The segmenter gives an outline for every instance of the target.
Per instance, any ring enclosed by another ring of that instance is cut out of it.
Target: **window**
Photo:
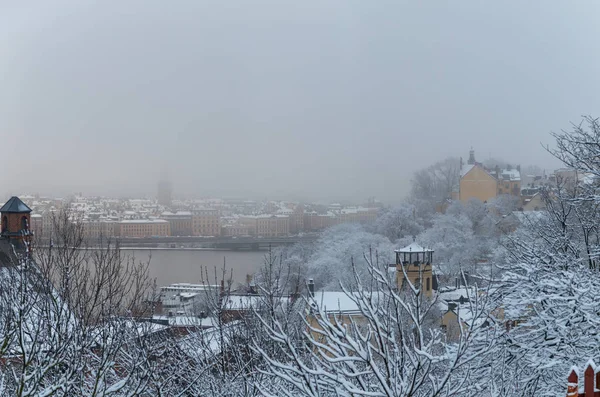
[[[430,291],[430,278],[427,278],[426,281],[426,290],[429,291]]]

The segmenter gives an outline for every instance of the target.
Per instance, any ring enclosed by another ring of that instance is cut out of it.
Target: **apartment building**
[[[260,215],[256,217],[256,236],[273,237],[280,237],[289,235],[289,216],[285,215]]]
[[[238,236],[247,236],[251,235],[254,231],[249,225],[235,224],[228,224],[222,226],[221,236],[231,237]]]
[[[194,236],[220,236],[221,230],[220,212],[216,209],[201,209],[192,211],[192,231]]]
[[[38,214],[35,213],[31,214],[31,222],[30,229],[34,234],[37,237],[43,237],[43,218],[41,214]]]
[[[336,220],[333,214],[320,214],[316,212],[312,211],[313,212],[305,212],[303,217],[303,221],[304,231],[309,232],[313,232],[323,230],[336,224]]]
[[[472,199],[477,199],[486,202],[500,195],[510,195],[521,198],[521,183],[520,166],[512,168],[509,164],[504,170],[497,166],[493,170],[487,169],[482,164],[475,161],[474,151],[471,149],[468,163],[465,167],[461,164],[461,169],[459,185],[459,200],[464,203]]]
[[[123,220],[115,224],[115,235],[122,237],[140,237],[171,236],[170,229],[170,224],[168,221],[160,219],[133,219],[129,220]]]
[[[263,214],[261,215],[247,216],[240,218],[239,223],[241,226],[247,228],[251,235],[266,237],[277,237],[288,236],[290,231],[289,226],[289,216],[285,215],[275,215]]]
[[[357,207],[355,208],[346,208],[339,210],[336,214],[336,223],[370,223],[375,221],[377,217],[379,209],[377,208],[369,208]]]
[[[171,235],[174,236],[191,236],[193,233],[193,226],[192,213],[187,211],[179,211],[175,213],[169,212],[163,212],[160,217],[170,223]]]
[[[162,310],[165,314],[172,315],[199,315],[202,310],[207,310],[207,305],[206,300],[220,287],[217,285],[195,284],[187,283],[177,283],[161,287],[160,294],[160,299]]]
[[[107,238],[115,236],[115,226],[116,222],[111,220],[103,219],[98,219],[94,220],[86,220],[82,222],[83,234],[84,238],[90,238],[94,239],[101,238]]]

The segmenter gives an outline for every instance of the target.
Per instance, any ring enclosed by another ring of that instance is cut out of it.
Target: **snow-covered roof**
[[[522,180],[521,179],[520,171],[515,168],[513,169],[509,169],[511,170],[504,169],[500,171],[500,176],[502,180],[518,181]]]
[[[396,250],[395,251],[395,252],[404,253],[427,252],[433,252],[433,250],[428,248],[425,248],[421,246],[415,242],[414,242],[409,245],[403,248]]]
[[[118,223],[125,224],[140,224],[159,223],[168,223],[168,221],[160,219],[132,219],[128,220],[123,220]]]
[[[460,175],[462,179],[462,177],[463,177],[474,168],[476,164],[470,164],[462,167]]]
[[[5,213],[29,213],[32,211],[22,200],[15,196],[13,196],[0,208],[0,212]]]
[[[345,292],[331,291],[317,291],[314,295],[314,301],[324,312],[355,312],[359,311],[359,308],[355,302]]]
[[[183,291],[202,291],[210,289],[215,289],[220,287],[217,285],[197,284],[187,283],[176,283],[161,287],[161,290],[168,291],[180,290]]]
[[[592,184],[598,179],[596,175],[589,173],[582,173],[578,175],[578,178],[580,182],[587,185],[591,185]]]
[[[440,291],[438,296],[440,300],[447,302],[457,301],[461,299],[469,299],[466,297],[474,297],[475,291],[473,288],[461,287],[459,288],[455,288],[451,289],[441,290]]]
[[[223,308],[226,310],[249,310],[254,307],[255,309],[260,302],[260,297],[256,296],[244,295],[229,295],[223,303]]]
[[[211,317],[202,318],[194,316],[172,316],[172,317],[161,315],[154,315],[153,320],[162,322],[166,321],[170,326],[181,327],[194,327],[211,328],[217,325],[217,320]]]

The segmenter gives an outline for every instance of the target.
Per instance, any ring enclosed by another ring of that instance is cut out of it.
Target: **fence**
[[[579,389],[579,377],[578,375],[579,371],[577,367],[573,367],[568,377],[567,392],[567,397],[600,397],[600,372],[597,372],[594,362],[590,360],[587,364],[586,368],[583,373],[583,388]]]

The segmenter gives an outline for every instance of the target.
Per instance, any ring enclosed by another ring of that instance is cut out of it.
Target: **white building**
[[[202,311],[201,307],[211,293],[215,293],[219,289],[219,285],[192,284],[190,283],[177,283],[161,287],[160,298],[164,313],[168,315],[198,315]]]

